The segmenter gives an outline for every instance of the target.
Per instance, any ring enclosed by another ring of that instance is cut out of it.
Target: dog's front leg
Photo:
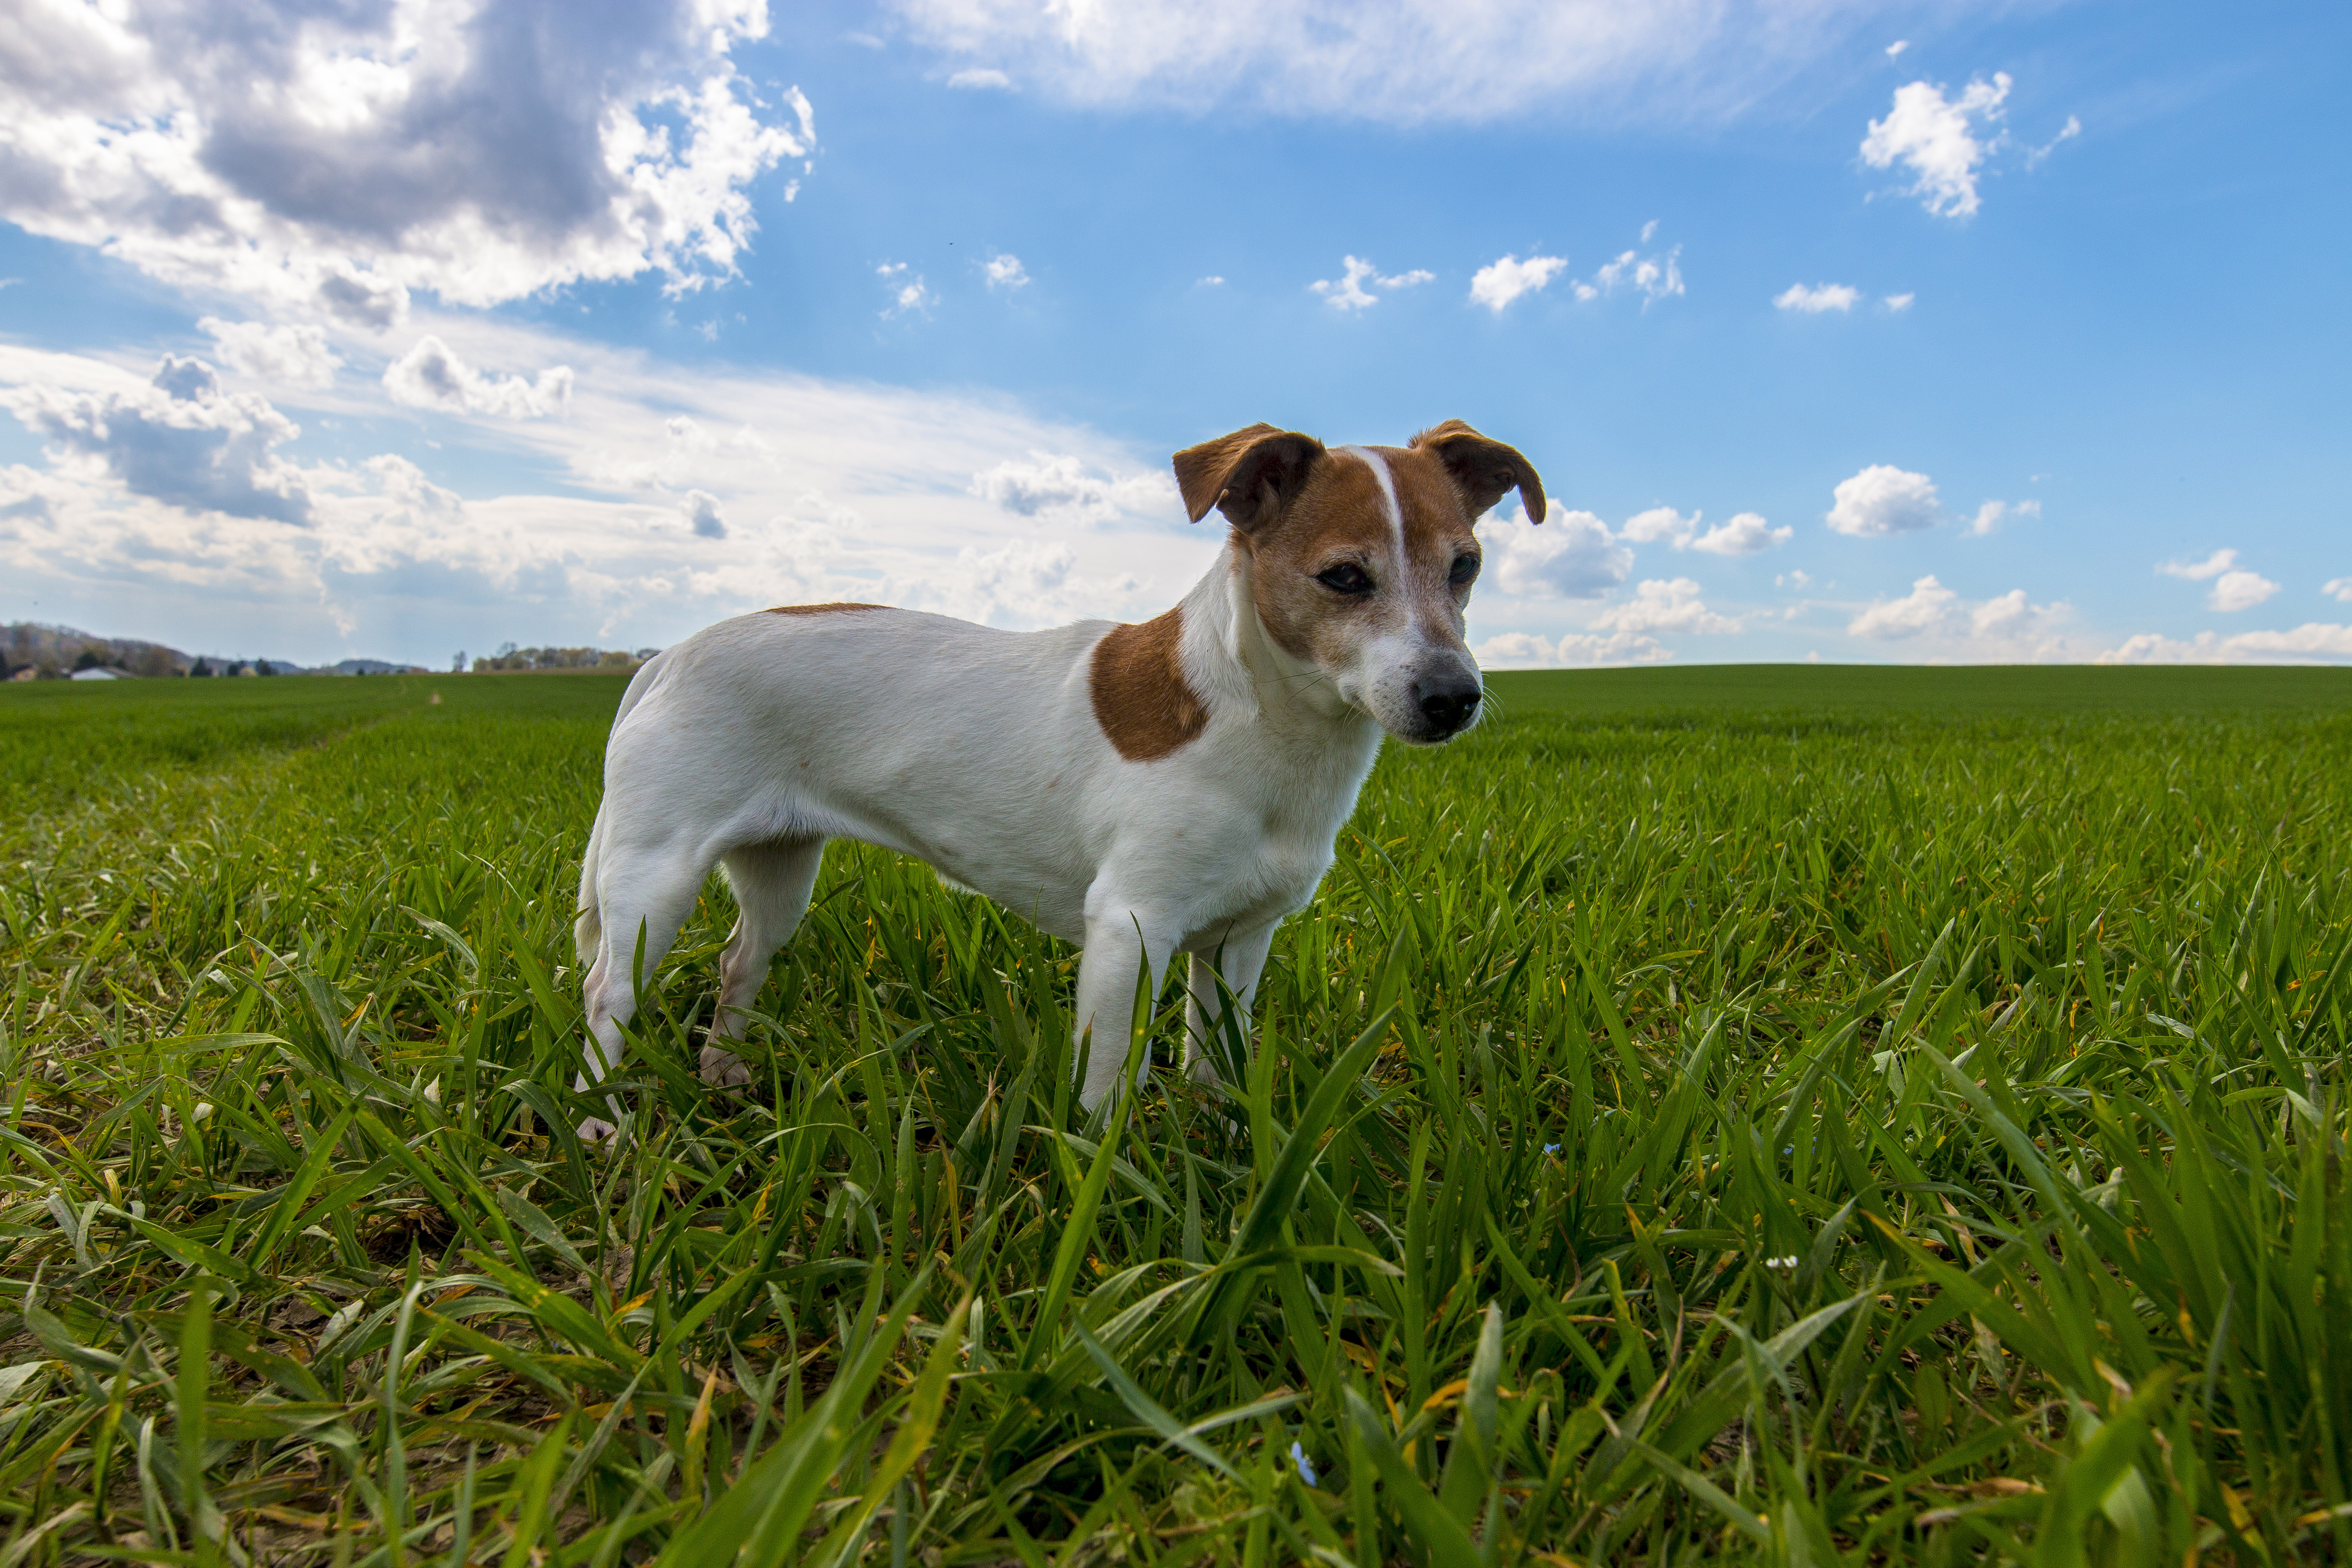
[[[1080,1099],[1089,1111],[1105,1102],[1119,1081],[1129,1046],[1137,988],[1144,963],[1149,962],[1150,985],[1154,997],[1181,934],[1166,929],[1147,912],[1119,906],[1088,917],[1078,982],[1073,1046],[1084,1046],[1093,1032]],[[1149,1067],[1148,1051],[1138,1076]]]
[[[1188,1077],[1200,1083],[1215,1083],[1220,1076],[1213,1043],[1223,1035],[1225,1019],[1223,998],[1218,984],[1221,973],[1225,989],[1232,993],[1245,1048],[1250,1034],[1250,1015],[1255,994],[1278,922],[1270,921],[1262,926],[1228,935],[1213,956],[1195,952],[1190,959],[1184,1069]]]

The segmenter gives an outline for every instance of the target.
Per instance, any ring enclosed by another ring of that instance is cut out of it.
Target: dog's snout
[[[1438,734],[1451,735],[1469,724],[1482,698],[1482,689],[1475,679],[1449,679],[1415,683],[1414,700],[1421,713]]]

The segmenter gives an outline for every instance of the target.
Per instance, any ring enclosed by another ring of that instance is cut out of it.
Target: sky
[[[1858,0],[913,0],[766,7],[760,0],[12,1],[0,37],[0,614],[229,656],[444,662],[502,645],[664,647],[723,616],[788,602],[885,601],[1018,628],[1156,615],[1214,562],[1217,523],[1187,524],[1168,472],[1172,450],[1264,419],[1339,443],[1391,444],[1457,417],[1525,453],[1551,500],[1539,527],[1508,500],[1488,518],[1469,639],[1488,668],[1714,662],[2352,661],[2351,9],[2337,4],[1867,4]]]

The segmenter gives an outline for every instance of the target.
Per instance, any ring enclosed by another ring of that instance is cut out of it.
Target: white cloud
[[[2237,567],[2238,551],[2226,548],[2217,550],[2202,561],[2175,561],[2158,563],[2157,574],[2193,582],[2212,582],[2207,599],[2208,607],[2218,612],[2234,613],[2258,606],[2277,593],[2281,585],[2251,570]]]
[[[889,292],[890,301],[880,313],[885,320],[911,312],[928,313],[937,296],[929,290],[922,275],[909,275],[910,264],[903,262],[884,262],[877,267],[877,272]]]
[[[1399,122],[1487,121],[1522,114],[1673,123],[1730,118],[1786,80],[1798,66],[1836,49],[1870,14],[1863,8],[1785,0],[1730,7],[1705,0],[1657,0],[1643,5],[1454,4],[1434,0],[1336,6],[1324,0],[1129,0],[1118,5],[1002,0],[893,0],[914,38],[956,62],[1003,67],[1056,100],[1091,107],[1157,106],[1200,116],[1236,104],[1276,115]]]
[[[2352,603],[2352,576],[2334,578],[2322,585],[2321,593],[2345,603]]]
[[[1943,626],[1958,613],[1958,596],[1931,574],[1916,579],[1911,593],[1899,599],[1878,600],[1852,618],[1847,628],[1850,635],[1893,640],[1907,638]]]
[[[2042,514],[2042,502],[2038,500],[2030,499],[2012,503],[1996,500],[1989,500],[1981,504],[1970,521],[1968,531],[1972,535],[1982,536],[1993,533],[2004,520],[2011,517],[2039,519]]]
[[[292,0],[257,0],[228,17],[203,0],[100,6],[49,2],[16,6],[0,41],[1,216],[43,237],[96,247],[173,285],[245,295],[383,328],[399,321],[411,289],[484,306],[566,283],[663,273],[673,289],[730,276],[754,230],[750,186],[784,159],[806,159],[815,144],[810,107],[796,88],[766,99],[732,67],[730,48],[766,33],[765,0],[652,0],[600,13],[595,26],[550,26],[531,0],[436,0],[321,9]]]
[[[1651,637],[1622,632],[1600,636],[1566,633],[1554,641],[1538,634],[1515,632],[1499,634],[1474,646],[1472,654],[1483,668],[1584,668],[1665,661],[1673,653]]]
[[[1772,527],[1760,514],[1744,511],[1690,541],[1690,548],[1704,552],[1723,555],[1744,555],[1757,553],[1790,541],[1795,531],[1790,526]]]
[[[2177,561],[2158,563],[2155,571],[2159,574],[2193,582],[2209,580],[2221,575],[2235,564],[2239,553],[2235,549],[2218,549],[2203,561]]]
[[[1309,288],[1333,307],[1342,310],[1361,310],[1378,302],[1378,297],[1362,286],[1368,281],[1380,289],[1392,290],[1412,287],[1433,280],[1435,274],[1424,269],[1414,269],[1394,276],[1381,276],[1371,263],[1350,255],[1343,258],[1344,274],[1339,280],[1315,280]]]
[[[947,77],[947,84],[950,89],[986,90],[1010,90],[1013,85],[1012,78],[999,68],[971,68],[959,70]]]
[[[1597,269],[1590,282],[1575,285],[1576,297],[1581,301],[1613,293],[1621,287],[1627,287],[1643,297],[1644,311],[1655,300],[1686,292],[1677,262],[1681,247],[1678,244],[1662,257],[1645,257],[1630,248]],[[1644,241],[1654,227],[1654,222],[1643,229]]]
[[[1792,569],[1790,573],[1775,575],[1774,586],[1793,586],[1801,590],[1810,586],[1812,581],[1809,574],[1801,569]]]
[[[1910,46],[1908,40],[1898,39],[1885,49],[1885,53],[1889,59],[1898,58]]]
[[[1679,551],[1688,545],[1703,515],[1696,512],[1686,519],[1671,507],[1657,507],[1641,512],[1628,520],[1620,531],[1622,538],[1636,543],[1667,542]]]
[[[111,478],[130,492],[191,511],[213,511],[281,523],[304,523],[312,517],[313,477],[277,456],[273,449],[299,437],[299,428],[260,396],[224,392],[213,366],[203,361],[166,354],[150,383],[100,392],[39,384],[17,385],[0,395],[0,403],[46,442],[51,461],[85,479]]]
[[[2224,637],[2208,630],[2185,642],[2155,634],[2139,634],[2097,657],[2100,663],[2302,663],[2352,659],[2352,626],[2311,622],[2291,630],[2244,632]]]
[[[1711,612],[1700,598],[1700,584],[1685,576],[1668,580],[1644,580],[1636,585],[1634,598],[1608,607],[1593,617],[1590,626],[1595,631],[1636,634],[1662,633],[1724,635],[1739,631],[1738,621]]]
[[[2012,84],[2009,74],[1997,72],[1990,83],[1973,79],[1957,98],[1948,99],[1942,88],[1921,79],[1896,89],[1890,114],[1883,121],[1872,121],[1859,152],[1872,168],[1886,169],[1900,162],[1916,176],[1905,194],[1919,196],[1931,215],[1971,217],[1979,208],[1978,179],[1980,163],[2000,143],[2003,104]]]
[[[1883,302],[1889,313],[1901,313],[1908,310],[1916,300],[1916,294],[1909,292],[1885,296]]]
[[[206,315],[198,321],[198,327],[215,339],[218,358],[235,371],[268,382],[321,387],[332,384],[334,371],[341,363],[331,348],[324,331],[314,324],[271,325],[257,321],[231,322]]]
[[[1493,581],[1504,595],[1517,597],[1589,599],[1601,597],[1627,580],[1633,566],[1633,551],[1612,537],[1601,520],[1589,511],[1554,511],[1540,527],[1528,522],[1522,509],[1491,512],[1477,531],[1486,543]]]
[[[399,448],[352,464],[297,468],[283,458],[296,427],[259,397],[231,395],[188,370],[160,386],[108,363],[0,342],[0,404],[47,435],[49,462],[0,468],[0,582],[61,617],[139,625],[184,646],[240,646],[309,661],[362,653],[423,661],[499,639],[631,647],[670,644],[711,620],[781,603],[835,599],[894,603],[1025,629],[1098,616],[1138,621],[1173,605],[1211,563],[1223,532],[1183,525],[1171,502],[1135,503],[1132,526],[1084,527],[1084,507],[1022,515],[973,492],[974,477],[1024,451],[1065,455],[1122,503],[1159,487],[1165,457],[1035,416],[1011,399],[685,364],[500,317],[429,313],[421,324],[469,364],[573,364],[579,376],[564,419],[482,422],[469,429],[461,465],[398,419],[376,426]],[[348,432],[389,405],[373,379],[321,401]],[[690,537],[694,490],[708,496],[728,531],[723,547],[705,548]]]
[[[1916,579],[1909,594],[1899,598],[1876,600],[1855,615],[1846,626],[1849,635],[1885,641],[1919,641],[1936,657],[1986,662],[2048,660],[2079,657],[2064,634],[2072,617],[2071,606],[2063,602],[2035,605],[2021,587],[1970,605],[1932,574]]]
[[[2041,147],[2029,149],[2024,163],[2029,170],[2039,166],[2063,143],[2081,134],[2082,127],[2078,118],[2070,114],[2064,125],[2052,141]]]
[[[992,290],[1001,288],[1016,290],[1027,285],[1031,279],[1019,258],[1010,254],[999,254],[992,258],[982,266],[987,285]]]
[[[1932,528],[1943,519],[1935,484],[1926,475],[1906,471],[1891,465],[1873,465],[1834,487],[1832,508],[1824,518],[1834,531],[1855,537],[1874,537]]]
[[[717,498],[700,489],[689,489],[681,501],[680,509],[692,532],[698,537],[713,540],[727,538],[728,529]]]
[[[568,364],[551,367],[530,382],[518,375],[489,377],[465,363],[439,337],[427,333],[383,373],[383,384],[397,403],[446,412],[491,415],[513,419],[538,418],[562,412],[571,403],[574,376]]]
[[[1217,287],[1224,285],[1227,279],[1221,275],[1204,275],[1196,280],[1195,287]]]
[[[1534,254],[1523,261],[1508,254],[1475,272],[1468,298],[1499,314],[1512,302],[1526,293],[1541,290],[1568,265],[1565,258]]]
[[[982,498],[1006,512],[1024,517],[1057,516],[1092,523],[1108,521],[1122,514],[1172,510],[1177,493],[1169,474],[1156,470],[1117,479],[1093,473],[1084,458],[1032,450],[1027,462],[1006,460],[973,475],[969,493]]]
[[[2269,599],[2279,590],[2280,584],[2251,571],[2234,570],[2221,574],[2215,581],[2208,597],[2209,607],[2219,612],[2234,613],[2256,607]]]
[[[1824,283],[1809,288],[1801,284],[1793,284],[1771,301],[1780,310],[1813,314],[1833,311],[1848,313],[1860,298],[1859,289],[1848,285]]]

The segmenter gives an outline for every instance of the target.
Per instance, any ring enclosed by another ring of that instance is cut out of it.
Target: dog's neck
[[[1216,707],[1240,706],[1275,731],[1296,733],[1321,743],[1378,743],[1377,722],[1343,700],[1334,683],[1314,665],[1284,650],[1267,631],[1257,610],[1252,580],[1253,561],[1246,548],[1229,541],[1208,572],[1182,600],[1184,663],[1192,679],[1206,682],[1202,696]]]

